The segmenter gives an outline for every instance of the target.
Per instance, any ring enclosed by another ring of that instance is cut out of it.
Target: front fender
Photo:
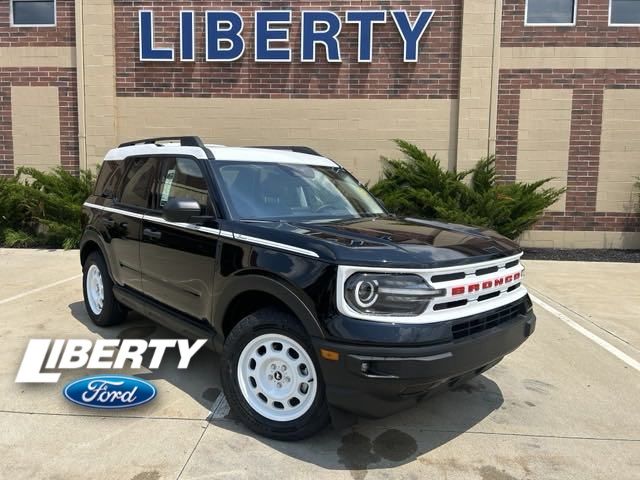
[[[219,295],[215,303],[216,307],[213,317],[213,325],[217,332],[222,333],[224,320],[229,306],[238,295],[250,291],[255,291],[271,295],[286,304],[301,322],[307,332],[311,337],[324,338],[325,334],[316,316],[314,306],[305,302],[300,295],[295,292],[292,287],[283,282],[268,276],[253,273],[238,275],[226,279],[226,284],[224,289]]]

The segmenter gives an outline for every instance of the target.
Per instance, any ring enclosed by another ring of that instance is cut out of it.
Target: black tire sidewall
[[[250,315],[238,323],[226,340],[221,364],[223,388],[228,402],[232,409],[249,428],[263,435],[280,440],[295,440],[309,437],[325,426],[329,420],[329,413],[326,401],[325,388],[320,367],[309,338],[295,318],[283,312],[266,309]],[[302,346],[312,360],[316,373],[317,386],[315,399],[307,412],[297,419],[285,422],[274,421],[259,414],[247,402],[239,388],[237,372],[240,355],[248,343],[257,337],[269,333],[287,336]]]

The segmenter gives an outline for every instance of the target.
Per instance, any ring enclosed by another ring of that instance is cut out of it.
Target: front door
[[[201,205],[201,215],[206,216],[212,215],[213,211],[209,198],[207,184],[203,171],[197,160],[184,157],[165,157],[158,159],[159,169],[153,192],[154,213],[144,216],[141,249],[142,280],[144,293],[156,300],[200,320],[210,318],[212,293],[218,234],[217,222],[210,222],[204,225],[170,223],[162,219],[162,208],[171,198],[186,198],[195,200]]]

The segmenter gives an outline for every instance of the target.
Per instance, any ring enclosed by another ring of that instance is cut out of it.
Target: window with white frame
[[[610,25],[617,26],[640,26],[640,0],[610,0],[609,19]]]
[[[546,25],[565,26],[573,26],[576,22],[577,0],[526,0],[525,11],[525,25],[542,26]]]
[[[56,23],[56,4],[55,0],[10,0],[11,6],[11,21],[13,26],[54,26]]]

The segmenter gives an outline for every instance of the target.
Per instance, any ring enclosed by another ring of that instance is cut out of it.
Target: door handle
[[[143,236],[149,238],[157,240],[161,238],[162,234],[160,231],[149,229],[144,229],[143,232]]]

